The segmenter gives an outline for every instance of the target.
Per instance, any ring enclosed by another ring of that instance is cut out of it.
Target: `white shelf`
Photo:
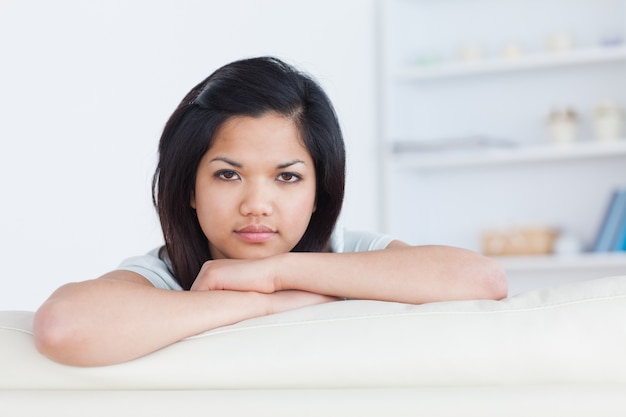
[[[608,142],[592,141],[575,143],[567,145],[545,145],[523,146],[508,148],[492,148],[472,150],[446,151],[407,152],[397,153],[393,156],[397,167],[406,170],[430,170],[444,168],[458,168],[491,166],[540,162],[563,161],[581,159],[620,157],[626,156],[626,138],[618,141]]]
[[[573,255],[547,255],[525,256],[513,256],[493,257],[504,268],[509,272],[529,272],[552,271],[559,271],[591,269],[623,268],[624,275],[626,275],[626,252],[609,252],[607,253],[584,253]]]
[[[548,288],[569,283],[579,282],[613,276],[626,276],[626,252],[613,252],[611,253],[583,253],[575,255],[558,255],[493,257],[505,269],[509,282],[509,295],[513,296],[526,291],[544,288]]]
[[[564,52],[543,53],[524,56],[517,59],[485,59],[467,62],[455,62],[436,64],[429,66],[417,66],[407,67],[396,72],[396,78],[399,80],[418,81],[477,75],[509,72],[552,68],[553,67],[571,66],[612,62],[626,61],[626,46],[621,46],[581,49]]]
[[[623,183],[626,170],[626,136],[610,143],[594,140],[594,105],[606,100],[626,107],[626,0],[603,3],[590,0],[571,0],[564,9],[562,0],[497,2],[473,0],[458,2],[387,0],[381,2],[380,40],[380,136],[382,177],[381,184],[381,229],[408,241],[439,242],[480,251],[480,238],[486,228],[511,225],[539,225],[553,227],[585,244],[595,238],[611,192]],[[514,292],[613,275],[626,275],[626,252],[615,254],[582,254],[570,256],[511,257],[499,259],[507,271]],[[580,139],[569,145],[556,145],[542,134],[546,112],[557,107],[571,107],[580,113]],[[462,46],[476,45],[489,55],[473,61],[455,60],[452,54]],[[574,48],[558,52],[548,51],[548,43],[561,32],[572,37]],[[523,47],[523,54],[512,60],[496,53],[509,42]],[[612,45],[598,43],[602,39],[616,42]]]

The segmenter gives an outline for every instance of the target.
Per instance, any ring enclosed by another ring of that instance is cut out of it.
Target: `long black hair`
[[[228,119],[235,116],[259,117],[269,113],[277,113],[294,121],[304,143],[314,162],[316,174],[316,209],[303,236],[292,251],[317,252],[327,250],[331,234],[341,210],[344,195],[345,175],[345,152],[342,134],[333,106],[324,91],[312,77],[273,57],[260,57],[236,61],[220,68],[191,90],[181,102],[166,124],[159,143],[159,161],[153,178],[152,195],[160,220],[165,241],[166,254],[171,264],[174,276],[182,287],[187,290],[191,287],[204,262],[211,259],[208,242],[199,224],[195,211],[191,205],[198,165],[203,156],[211,146],[218,128]]]

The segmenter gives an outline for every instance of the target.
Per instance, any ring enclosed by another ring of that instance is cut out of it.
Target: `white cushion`
[[[527,384],[626,384],[626,276],[602,279],[525,293],[500,301],[460,301],[414,305],[362,300],[340,301],[249,320],[189,338],[142,358],[122,364],[97,368],[81,368],[59,365],[37,354],[32,341],[32,312],[0,312],[0,389],[64,389],[68,390],[183,389],[370,388],[390,387],[512,385]]]

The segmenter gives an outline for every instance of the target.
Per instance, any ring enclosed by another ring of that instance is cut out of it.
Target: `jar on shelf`
[[[458,57],[461,62],[474,62],[482,60],[484,56],[482,48],[478,45],[474,44],[466,44],[460,48],[458,53]]]
[[[563,31],[562,33],[556,33],[549,37],[548,42],[548,49],[550,52],[554,52],[558,53],[572,50],[574,47],[574,39],[572,35]]]
[[[593,122],[595,138],[601,141],[612,141],[620,139],[624,137],[624,121],[625,117],[623,108],[614,102],[603,102],[595,106],[593,113]]]
[[[574,109],[565,107],[567,108],[557,108],[551,111],[548,117],[547,124],[550,139],[554,144],[558,144],[560,145],[572,143],[577,139],[579,124],[579,117],[577,113]]]

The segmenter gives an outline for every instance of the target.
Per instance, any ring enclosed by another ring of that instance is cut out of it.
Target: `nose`
[[[262,184],[254,183],[250,183],[245,188],[240,207],[240,213],[244,216],[270,216],[273,212],[273,198],[272,191],[269,187]]]

